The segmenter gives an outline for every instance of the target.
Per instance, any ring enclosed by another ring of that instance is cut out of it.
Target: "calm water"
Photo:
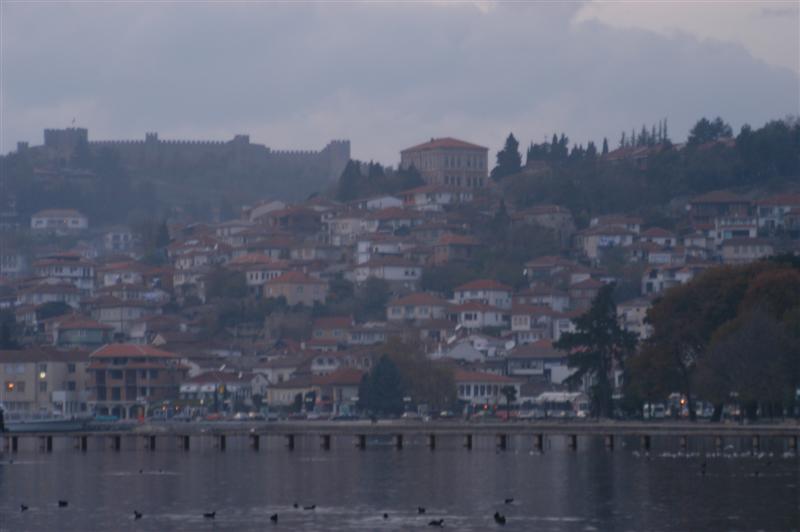
[[[316,450],[316,442],[304,441],[291,453],[278,442],[264,445],[259,453],[249,450],[244,442],[230,442],[224,454],[198,441],[188,453],[176,449],[79,452],[61,448],[50,454],[24,449],[14,455],[0,455],[0,530],[141,530],[145,531],[180,530],[393,530],[428,529],[428,520],[445,518],[445,529],[482,531],[498,529],[491,515],[497,510],[507,516],[506,530],[602,530],[800,530],[800,461],[785,453],[781,443],[766,445],[762,454],[752,456],[743,448],[728,448],[723,456],[716,455],[709,444],[694,443],[687,456],[677,452],[677,445],[657,441],[648,456],[639,452],[636,441],[618,442],[616,451],[604,450],[601,440],[580,439],[578,452],[568,450],[561,438],[549,438],[544,454],[535,453],[525,441],[513,440],[509,451],[495,452],[491,440],[477,443],[472,452],[458,448],[458,442],[441,442],[435,451],[427,450],[421,442],[410,441],[403,450],[374,445],[362,452],[337,439],[331,452]],[[292,508],[293,503],[318,506],[312,511]],[[203,519],[202,512],[217,510],[216,520]],[[144,513],[144,519],[133,521],[134,508]],[[69,499],[68,508],[57,508],[58,499]],[[272,513],[280,514],[277,526],[268,521]],[[706,476],[700,475],[700,462],[707,460]],[[29,512],[19,512],[20,502],[30,506]],[[426,515],[418,515],[417,506],[427,507]],[[507,496],[516,499],[511,505],[502,503]]]

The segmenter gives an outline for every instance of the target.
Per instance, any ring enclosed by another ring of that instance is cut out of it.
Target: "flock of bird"
[[[505,516],[496,511],[493,516],[495,523],[499,525],[505,525],[507,520]],[[428,525],[432,527],[443,528],[445,520],[444,518],[429,520]],[[203,519],[215,520],[217,512],[215,510],[210,512],[202,513]],[[58,500],[56,505],[60,508],[66,508],[70,503],[66,500]],[[133,510],[133,519],[138,520],[143,518],[144,514],[137,510]],[[278,523],[279,517],[278,513],[274,513],[269,518],[272,523]],[[312,511],[316,509],[316,504],[302,506],[303,510]],[[419,515],[426,514],[427,508],[420,506],[416,509]],[[20,503],[20,511],[24,512],[29,510],[29,506]],[[503,500],[505,504],[512,504],[515,498],[507,498]],[[389,513],[382,513],[383,520],[389,519]],[[296,501],[293,505],[293,509],[300,509],[301,507]]]

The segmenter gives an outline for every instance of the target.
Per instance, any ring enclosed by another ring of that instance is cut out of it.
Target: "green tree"
[[[396,338],[391,338],[384,347],[386,354],[396,366],[405,385],[405,395],[410,396],[415,404],[425,404],[433,411],[439,411],[453,408],[457,401],[456,388],[452,370],[449,366],[433,361],[426,355],[424,347],[418,342],[412,341],[402,341]]]
[[[554,344],[556,348],[569,352],[568,365],[576,370],[569,378],[570,383],[578,383],[586,379],[593,381],[592,391],[593,411],[600,417],[610,417],[613,411],[612,397],[613,393],[611,378],[615,363],[621,368],[626,356],[632,352],[636,344],[636,335],[622,329],[617,318],[616,307],[613,300],[614,285],[606,285],[600,289],[589,310],[575,320],[576,332],[563,334],[558,342]]]
[[[350,201],[357,198],[363,177],[361,173],[360,166],[357,161],[349,160],[339,179],[336,194],[336,198],[340,201]]]
[[[17,342],[16,331],[17,326],[15,316],[13,312],[8,310],[0,311],[0,348],[5,349],[19,349],[19,343]]]
[[[380,321],[386,319],[386,306],[391,295],[388,281],[370,276],[358,292],[354,310],[356,318],[360,321]]]
[[[718,117],[712,121],[705,118],[700,119],[693,127],[690,131],[687,144],[691,147],[727,138],[733,137],[731,126]]]
[[[515,402],[517,398],[517,390],[515,386],[509,385],[504,385],[500,391],[506,399],[506,403],[507,419],[510,418],[511,404]]]
[[[404,408],[405,385],[397,366],[388,356],[383,355],[371,372],[363,377],[359,390],[359,409],[378,415],[400,415]]]
[[[609,152],[608,142],[607,138],[604,137],[603,141],[602,150],[602,155],[606,156]]]
[[[498,181],[506,176],[517,173],[521,170],[521,156],[519,150],[519,143],[511,132],[505,142],[504,148],[496,154],[497,164],[491,172],[491,176],[494,180]]]
[[[782,410],[781,406],[791,402],[797,385],[796,362],[800,352],[800,344],[787,333],[786,326],[762,310],[757,309],[741,316],[722,327],[715,333],[706,356],[698,364],[698,387],[704,391],[705,397],[717,404],[726,403],[734,393],[746,410],[748,417],[753,418],[760,405],[762,412],[776,413]]]
[[[37,319],[44,320],[73,312],[73,309],[68,304],[61,301],[43,303],[36,311]]]
[[[206,296],[211,300],[229,298],[242,298],[247,296],[248,291],[245,273],[238,271],[231,271],[217,265],[208,275],[206,279]]]

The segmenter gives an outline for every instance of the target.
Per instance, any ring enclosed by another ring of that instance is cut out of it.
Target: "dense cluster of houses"
[[[142,244],[128,227],[90,228],[87,218],[71,209],[44,211],[33,216],[27,246],[4,245],[0,251],[0,309],[15,316],[18,347],[0,350],[0,401],[9,412],[87,412],[133,419],[166,404],[226,410],[299,406],[334,412],[350,412],[357,400],[359,383],[380,357],[386,343],[395,338],[420,347],[432,359],[452,368],[459,400],[476,405],[504,403],[502,387],[515,386],[518,401],[533,400],[542,393],[564,390],[569,371],[566,354],[552,347],[561,335],[574,329],[573,319],[587,309],[603,284],[622,280],[606,267],[609,257],[634,267],[639,293],[617,306],[621,325],[645,338],[650,333],[644,318],[654,296],[717,264],[741,264],[784,251],[797,252],[800,233],[800,193],[753,199],[720,190],[689,200],[670,228],[644,225],[644,220],[624,214],[599,216],[579,231],[569,210],[557,205],[539,205],[508,213],[514,226],[547,228],[563,246],[560,255],[544,255],[532,248],[523,270],[525,285],[512,287],[497,279],[477,277],[447,292],[422,288],[425,272],[473,260],[484,245],[477,229],[495,214],[503,198],[493,186],[454,187],[459,163],[470,171],[470,183],[476,184],[474,160],[485,170],[485,160],[471,154],[463,159],[443,157],[449,169],[434,182],[400,193],[341,203],[319,196],[297,204],[268,199],[242,209],[240,218],[213,223],[170,222],[170,242],[159,265],[144,261]],[[210,283],[221,272],[245,279],[246,301],[283,300],[288,309],[315,309],[301,336],[283,334],[270,315],[261,323],[242,323],[214,328],[220,310],[209,295]],[[383,319],[362,320],[329,312],[335,284],[347,280],[360,292],[374,279],[382,279],[390,294]],[[57,242],[79,242],[65,250]]]

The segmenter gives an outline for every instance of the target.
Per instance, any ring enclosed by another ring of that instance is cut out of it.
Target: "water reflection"
[[[387,446],[358,451],[347,445],[337,445],[330,453],[304,446],[292,453],[276,445],[256,453],[247,449],[211,450],[108,451],[0,454],[0,530],[262,530],[274,527],[301,530],[403,530],[427,527],[428,520],[444,518],[446,527],[455,530],[495,530],[493,515],[497,510],[507,517],[507,530],[788,530],[800,528],[798,459],[775,447],[754,455],[742,447],[718,453],[700,448],[681,453],[661,448],[646,454],[621,441],[615,451],[606,450],[601,439],[581,439],[578,452],[568,451],[564,443],[552,437],[541,454],[522,441],[512,441],[510,450],[496,453],[490,442],[478,442],[473,452],[445,442],[433,452],[412,442],[400,452]],[[70,500],[69,508],[57,508],[59,498]],[[218,512],[213,520],[203,518],[203,512]],[[273,525],[268,517],[277,512],[280,523]],[[142,519],[134,521],[134,509],[143,513]],[[418,505],[427,508],[424,515],[417,514]],[[314,504],[317,509],[304,511],[302,507]],[[31,508],[20,513],[21,502]],[[705,475],[700,468],[706,460]]]

